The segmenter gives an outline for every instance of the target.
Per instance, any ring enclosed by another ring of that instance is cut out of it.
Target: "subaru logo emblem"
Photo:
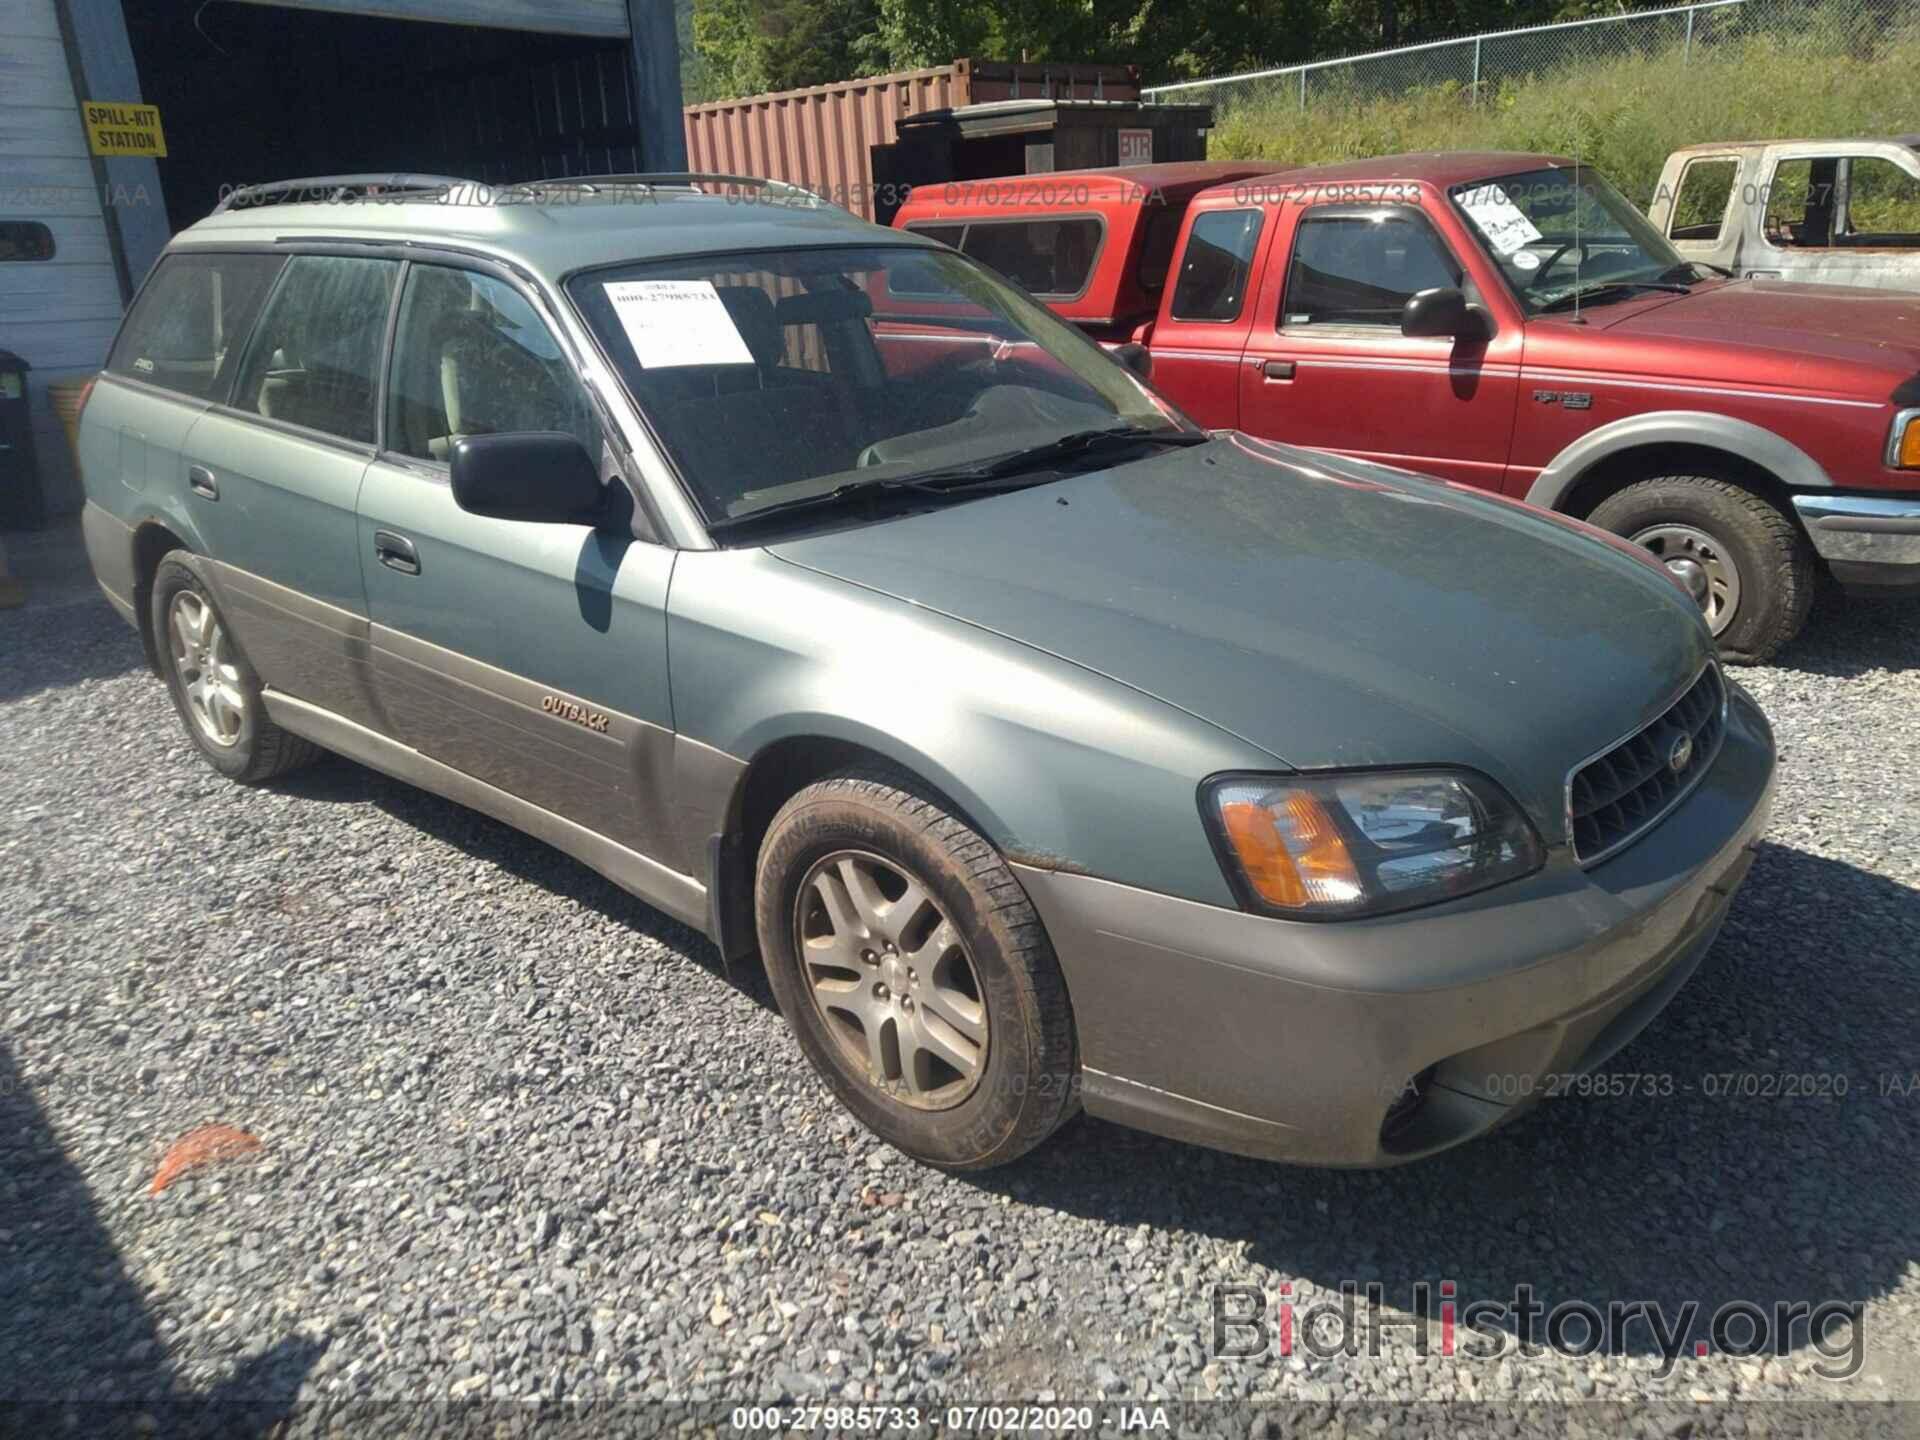
[[[1676,774],[1684,772],[1693,758],[1694,742],[1690,735],[1683,733],[1675,739],[1669,751],[1668,764],[1672,772]]]

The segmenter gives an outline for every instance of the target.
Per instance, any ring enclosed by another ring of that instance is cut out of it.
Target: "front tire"
[[[889,768],[837,775],[800,791],[775,816],[760,851],[756,887],[757,932],[774,995],[808,1059],[851,1112],[876,1134],[915,1159],[952,1170],[984,1169],[1012,1161],[1046,1139],[1072,1111],[1077,1098],[1077,1055],[1071,1010],[1057,960],[1026,894],[992,845]]]
[[[280,728],[266,715],[259,678],[233,642],[231,630],[208,591],[188,565],[169,556],[158,565],[152,587],[149,620],[162,671],[186,730],[197,750],[216,771],[238,782],[252,784],[275,778],[311,761],[321,752],[315,745]]]
[[[1815,591],[1815,566],[1810,547],[1790,518],[1766,499],[1734,483],[1709,476],[1666,476],[1639,482],[1611,495],[1590,514],[1591,522],[1651,549],[1700,601],[1723,658],[1731,663],[1758,664],[1773,658],[1803,628]]]

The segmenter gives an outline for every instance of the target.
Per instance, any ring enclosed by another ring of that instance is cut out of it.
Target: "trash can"
[[[11,351],[0,350],[0,528],[37,529],[45,525],[45,509],[33,438],[27,380],[29,364]]]
[[[46,387],[50,410],[60,422],[67,438],[76,477],[80,474],[79,425],[82,410],[93,382],[89,380],[57,382]]]

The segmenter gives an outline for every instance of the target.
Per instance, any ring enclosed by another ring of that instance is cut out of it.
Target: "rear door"
[[[1242,424],[1238,374],[1253,322],[1250,294],[1275,226],[1266,208],[1256,204],[1199,204],[1190,212],[1167,285],[1170,289],[1152,335],[1153,384],[1197,421],[1210,428],[1232,428]]]
[[[215,583],[241,649],[269,687],[375,726],[364,660],[367,612],[356,538],[355,508],[361,481],[374,452],[376,398],[380,359],[400,267],[398,261],[347,254],[295,254],[288,259],[254,329],[229,398],[200,417],[186,439],[188,502],[215,563]]]
[[[1400,329],[1405,302],[1422,290],[1439,287],[1466,288],[1469,300],[1486,301],[1446,238],[1417,205],[1383,204],[1322,204],[1298,209],[1286,246],[1272,253],[1240,375],[1242,428],[1255,435],[1334,451],[1492,489],[1501,488],[1511,442],[1523,328],[1507,323],[1490,340],[1405,336]]]
[[[624,486],[602,437],[601,422],[539,296],[500,270],[415,262],[407,268],[387,377],[382,449],[368,470],[358,509],[357,552],[365,573],[371,620],[370,654],[378,697],[397,739],[464,773],[651,856],[667,851],[663,791],[672,749],[664,606],[674,551],[607,528],[486,518],[461,510],[451,493],[448,460],[453,443],[464,435],[557,430],[577,435],[615,486]]]

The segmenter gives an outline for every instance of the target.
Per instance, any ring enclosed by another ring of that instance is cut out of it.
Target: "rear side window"
[[[1712,242],[1718,239],[1731,201],[1739,164],[1731,158],[1691,161],[1684,169],[1669,221],[1668,235],[1675,240]]]
[[[1299,223],[1281,311],[1282,326],[1358,325],[1399,327],[1407,300],[1430,287],[1459,287],[1463,273],[1428,225],[1414,216],[1384,212],[1375,216],[1307,216]]]
[[[1161,206],[1153,210],[1144,221],[1136,278],[1143,292],[1156,297],[1163,291],[1184,211]]]
[[[1176,319],[1230,322],[1240,314],[1262,221],[1262,212],[1256,209],[1207,211],[1195,217],[1180,266],[1170,313]]]
[[[283,263],[282,257],[262,254],[222,253],[206,254],[175,253],[164,257],[137,299],[108,360],[108,371],[197,398],[221,398],[225,393],[260,306]]]
[[[375,431],[375,400],[383,344],[398,262],[354,257],[304,255],[292,257],[258,324],[232,403],[236,408],[354,441],[372,443]]]
[[[488,276],[445,267],[416,265],[410,274],[401,309],[391,374],[386,445],[390,450],[421,459],[447,461],[454,441],[468,435],[557,430],[576,435],[595,459],[601,454],[599,425],[571,363],[539,316],[515,289]]]

